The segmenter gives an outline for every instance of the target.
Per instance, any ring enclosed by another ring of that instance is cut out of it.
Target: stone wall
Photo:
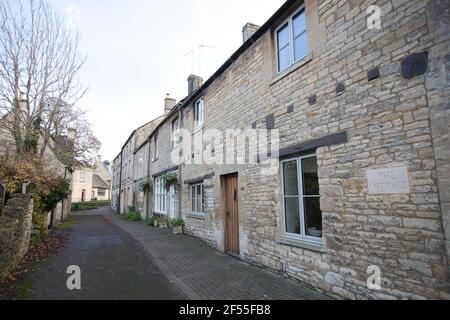
[[[347,1],[311,0],[306,2],[310,49],[308,56],[284,73],[278,75],[275,69],[274,35],[273,30],[258,40],[204,91],[205,127],[222,130],[234,128],[268,128],[268,118],[274,119],[274,128],[280,130],[281,149],[336,133],[347,132],[347,143],[310,150],[317,154],[323,224],[323,247],[319,251],[283,241],[283,217],[279,174],[271,176],[262,175],[260,165],[230,166],[190,165],[182,167],[182,206],[187,230],[223,251],[224,244],[223,215],[220,175],[239,172],[241,259],[273,269],[337,297],[353,299],[449,298],[448,252],[444,249],[448,241],[448,183],[449,179],[448,158],[448,60],[448,8],[444,9],[446,2],[410,0]],[[367,169],[395,166],[407,166],[410,183],[410,193],[378,195],[368,193]],[[189,186],[187,182],[205,176],[206,202],[205,217],[191,217]],[[428,72],[410,77],[403,72],[402,63],[420,53],[427,54]],[[367,25],[367,9],[373,3],[382,9],[382,30],[368,30]],[[382,290],[368,290],[367,285],[367,268],[372,265],[380,266],[382,274]],[[183,128],[192,128],[192,106],[184,112]],[[303,3],[299,0],[286,17]],[[273,26],[277,27],[284,21],[284,17]],[[369,78],[369,71],[378,75]]]
[[[0,216],[0,281],[4,279],[17,265],[21,260],[28,250],[30,244],[30,240],[32,228],[32,223],[33,201],[30,195],[16,194],[12,194],[6,205],[3,209]]]

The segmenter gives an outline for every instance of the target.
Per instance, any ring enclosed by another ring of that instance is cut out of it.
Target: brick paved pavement
[[[144,222],[138,223],[125,221],[109,209],[104,209],[103,214],[110,218],[115,224],[127,232],[140,243],[151,257],[152,261],[162,272],[188,299],[201,300],[205,299],[220,300],[296,300],[327,299],[327,297],[314,291],[304,287],[297,283],[265,270],[248,264],[209,247],[200,240],[190,236],[172,234],[170,230],[149,227]]]

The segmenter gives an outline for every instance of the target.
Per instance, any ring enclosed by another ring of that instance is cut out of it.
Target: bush
[[[171,227],[177,227],[182,226],[183,228],[185,224],[183,220],[183,219],[172,219],[170,223]]]
[[[156,225],[155,224],[155,221],[158,221],[158,218],[155,216],[151,216],[153,217],[148,218],[147,223],[147,225],[152,226]]]
[[[110,202],[108,201],[89,201],[91,202],[86,202],[72,203],[72,211],[78,211],[93,210],[97,209],[101,207],[105,207],[110,205]]]
[[[129,210],[125,216],[125,218],[126,220],[135,222],[143,220],[142,219],[141,215],[138,211],[134,210]]]

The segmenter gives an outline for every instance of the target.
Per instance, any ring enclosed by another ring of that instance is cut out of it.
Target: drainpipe
[[[122,177],[122,172],[123,154],[123,148],[121,149],[120,158],[120,167],[119,184],[119,193],[118,206],[118,210],[117,210],[119,215],[120,215],[121,203],[121,195]]]
[[[150,183],[150,176],[151,172],[150,168],[152,160],[151,159],[151,135],[149,135],[148,140],[148,157],[147,176],[147,182]],[[146,217],[147,221],[148,221],[150,213],[151,200],[150,193],[151,192],[147,192],[147,204]]]
[[[179,173],[179,181],[178,200],[178,218],[182,218],[181,210],[182,206],[182,183],[181,185],[182,177],[182,162],[180,158],[179,159],[178,169]],[[178,106],[178,117],[180,124],[180,132],[183,126],[182,125],[184,121],[182,121],[182,115],[181,106]],[[181,147],[182,146],[180,142],[180,149]]]

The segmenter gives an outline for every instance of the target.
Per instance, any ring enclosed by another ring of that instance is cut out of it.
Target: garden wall
[[[32,227],[33,200],[31,196],[27,194],[12,194],[11,197],[3,208],[0,214],[0,282],[16,267],[28,250],[30,242]]]

